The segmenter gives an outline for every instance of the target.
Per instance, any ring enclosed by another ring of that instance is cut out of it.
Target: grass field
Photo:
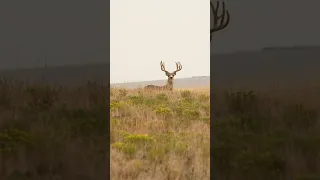
[[[20,180],[25,179],[46,180],[57,179],[102,180],[107,179],[106,169],[110,166],[107,162],[108,135],[111,140],[111,174],[112,180],[140,179],[193,180],[209,179],[210,165],[215,179],[224,180],[320,180],[320,90],[316,88],[301,87],[300,89],[280,90],[267,90],[262,92],[211,90],[211,96],[206,89],[179,89],[172,92],[144,92],[140,90],[111,89],[110,95],[107,92],[107,87],[92,83],[79,87],[49,87],[41,85],[29,85],[0,80],[0,179]],[[108,111],[110,107],[111,134],[108,134]],[[210,138],[213,142],[211,146],[213,153],[210,157]],[[212,136],[210,137],[210,124],[212,128]],[[209,165],[211,157],[214,163]],[[110,97],[110,105],[106,101]]]
[[[89,180],[103,180],[107,179],[106,169],[109,165],[106,160],[107,154],[106,150],[107,146],[108,128],[107,115],[108,107],[107,100],[108,96],[106,87],[102,87],[98,85],[90,83],[86,86],[74,88],[47,87],[42,85],[29,85],[4,81],[0,81],[0,180],[62,180],[66,179]]]
[[[194,180],[209,179],[210,175],[210,99],[209,90],[179,90],[172,92],[145,92],[141,90],[111,89],[110,101],[111,117],[111,180],[118,180],[139,179],[144,180],[175,180],[173,179]]]
[[[320,93],[319,89],[294,89],[283,91],[265,91],[264,94],[250,91],[236,92],[223,92],[219,93],[215,92],[211,94],[213,113],[211,115],[213,122],[212,144],[213,152],[212,157],[214,162],[212,166],[215,179],[224,180],[257,180],[320,180],[320,120],[319,115],[320,107],[319,105]]]

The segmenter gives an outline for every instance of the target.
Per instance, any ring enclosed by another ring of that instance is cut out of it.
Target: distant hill
[[[72,65],[52,67],[47,67],[46,69],[42,68],[34,68],[26,69],[12,70],[0,71],[0,76],[8,78],[12,78],[30,82],[44,82],[49,84],[68,85],[76,85],[83,84],[89,81],[96,81],[105,83],[109,83],[109,77],[107,73],[109,72],[108,68],[108,64],[104,63],[93,63],[95,64],[90,64]]]
[[[195,77],[180,79],[176,79],[176,87],[186,88],[190,87],[207,86],[211,78],[214,86],[221,87],[249,86],[253,85],[268,86],[272,84],[287,85],[301,84],[305,83],[320,85],[320,47],[271,47],[256,51],[248,51],[225,54],[217,54],[211,56],[211,77]],[[49,83],[53,83],[65,85],[74,85],[87,82],[88,80],[95,81],[101,81],[105,83],[109,83],[108,74],[108,64],[98,63],[93,64],[73,65],[58,67],[51,67],[47,68],[45,73],[43,68],[27,69],[0,71],[0,76],[17,78],[22,80],[35,81],[44,81]],[[123,86],[132,88],[149,84],[161,85],[165,85],[165,80],[160,80],[156,81],[120,84],[114,84],[114,86]]]
[[[319,69],[320,65],[320,47],[272,47],[270,48],[265,48],[259,51],[235,52],[237,53],[223,54],[215,55],[211,56],[211,75],[212,81],[218,86],[244,86],[257,85],[262,86],[278,84],[283,86],[307,84],[316,84],[320,83],[320,73]]]
[[[190,78],[185,78],[175,79],[174,86],[176,88],[190,88],[205,87],[209,87],[210,85],[210,77],[208,76],[198,76],[200,77],[195,76]],[[119,83],[111,84],[112,87],[116,87],[133,88],[143,87],[150,84],[157,85],[164,85],[166,84],[166,80],[157,80],[155,81],[149,81],[139,82],[123,83]]]

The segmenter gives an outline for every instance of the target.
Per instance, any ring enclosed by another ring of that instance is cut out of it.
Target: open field
[[[210,92],[210,87],[208,86],[209,87],[203,86],[203,87],[193,88],[175,88],[176,91],[190,91],[198,93],[208,93],[210,94],[209,90]]]
[[[20,180],[24,179],[33,180],[62,180],[66,179],[89,180],[103,180],[107,179],[106,169],[109,165],[106,160],[107,136],[108,120],[107,111],[108,110],[106,88],[93,83],[89,83],[83,86],[75,88],[49,87],[41,85],[29,85],[4,81],[0,81],[0,180]]]
[[[201,156],[199,152],[208,151],[209,144],[202,144],[203,140],[209,133],[210,123],[212,127],[212,142],[211,146],[213,153],[211,157],[213,161],[211,167],[214,171],[213,175],[215,179],[228,180],[254,180],[258,179],[265,180],[320,180],[320,115],[320,89],[311,85],[309,86],[268,89],[267,87],[260,91],[241,90],[235,89],[231,91],[213,89],[211,96],[213,102],[210,106],[213,110],[211,117],[213,121],[205,121],[201,115],[189,122],[189,117],[182,116],[179,102],[183,100],[186,92],[195,97],[191,102],[197,104],[192,108],[199,109],[204,105],[199,101],[205,93],[204,89],[176,89],[174,93],[166,95],[162,93],[154,95],[144,93],[138,90],[131,91],[114,89],[112,96],[116,95],[119,99],[115,105],[119,108],[113,115],[116,119],[113,126],[112,134],[116,133],[115,137],[111,137],[113,145],[111,153],[111,169],[113,177],[120,179],[152,179],[156,177],[160,179],[175,179],[181,174],[180,179],[209,179],[207,175],[209,165],[204,164],[209,162],[210,156]],[[185,137],[185,143],[190,143],[188,147],[192,149],[198,149],[198,155],[196,150],[188,151],[178,161],[175,152],[175,147],[171,146],[167,151],[161,150],[161,157],[156,160],[149,159],[152,148],[160,149],[169,146],[166,144],[176,137],[179,141],[180,136],[176,136],[182,131],[191,136]],[[191,163],[198,168],[194,170],[186,167],[187,159],[191,156],[190,152],[194,153],[193,157],[195,160]],[[162,96],[168,97],[166,106],[161,106],[161,101],[156,99]],[[160,134],[165,134],[170,129],[171,136],[156,136]],[[158,109],[167,107],[162,114],[157,113]],[[166,110],[171,113],[169,117],[164,116]],[[125,148],[133,148],[133,155]],[[123,119],[118,113],[128,114]],[[131,122],[126,124],[116,124],[120,122]],[[203,158],[202,163],[198,160],[199,156]],[[124,153],[129,153],[126,159]],[[175,168],[175,173],[170,172]],[[153,104],[149,105],[150,99]],[[141,138],[146,140],[137,140]],[[201,168],[203,172],[199,173]]]
[[[141,90],[111,89],[110,101],[111,117],[111,180],[118,180],[136,179],[147,180],[162,180],[166,179],[171,180],[175,179],[192,180],[209,179],[210,175],[210,99],[209,90],[200,89],[200,91],[194,90],[179,90],[172,92],[156,92],[152,93]]]
[[[320,109],[320,93],[319,89],[313,89],[304,87],[304,88],[273,91],[255,92],[251,91],[219,92],[214,91],[211,97],[214,104],[210,104],[213,109],[212,120],[212,151],[214,178],[221,180],[257,180],[320,180],[320,119],[319,115]]]
[[[231,91],[212,89],[211,96],[206,88],[194,89],[178,89],[171,93],[162,92],[148,93],[140,90],[110,89],[111,135],[107,134],[108,122],[107,88],[94,83],[75,87],[50,87],[37,84],[31,85],[1,81],[0,86],[0,179],[10,179],[14,180],[25,179],[61,179],[98,180],[107,179],[105,170],[109,167],[106,161],[107,136],[111,138],[111,175],[114,180],[131,179],[209,179],[210,159],[210,123],[213,128],[211,138],[214,142],[211,144],[214,176],[218,180],[271,180],[320,180],[320,100],[320,89],[314,86],[291,89],[267,89],[255,92],[235,90]],[[214,103],[210,105],[210,95]],[[210,115],[210,107],[213,111]]]

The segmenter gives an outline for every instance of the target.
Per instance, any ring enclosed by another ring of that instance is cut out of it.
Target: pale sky
[[[111,83],[120,83],[127,82],[166,79],[164,72],[160,68],[160,61],[166,62],[166,69],[171,72],[175,70],[175,62],[180,61],[184,69],[177,73],[177,78],[196,76],[210,76],[210,41],[209,37],[210,21],[210,13],[209,0],[200,1],[186,0],[111,0],[110,5],[110,77]]]

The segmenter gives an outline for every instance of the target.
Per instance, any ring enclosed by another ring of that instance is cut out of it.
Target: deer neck
[[[167,83],[165,86],[166,89],[172,90],[173,88],[173,79],[168,78]]]

